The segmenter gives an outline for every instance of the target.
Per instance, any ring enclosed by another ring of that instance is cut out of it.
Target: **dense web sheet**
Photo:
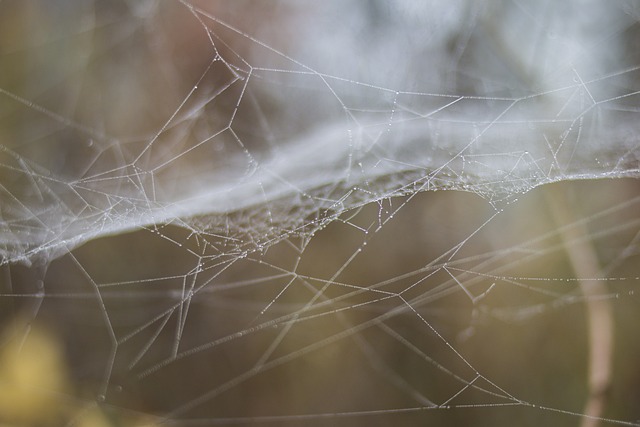
[[[639,228],[640,74],[638,7],[633,1],[505,2],[454,1],[450,2],[199,2],[151,1],[109,2],[0,2],[0,300],[7,352],[26,352],[39,323],[56,330],[69,372],[63,391],[43,379],[29,385],[31,393],[63,401],[50,419],[78,420],[87,413],[127,425],[198,425],[267,423],[371,425],[394,422],[493,425],[550,423],[554,425],[638,424],[639,372],[632,359],[640,350],[636,338]],[[32,422],[0,407],[8,421]]]

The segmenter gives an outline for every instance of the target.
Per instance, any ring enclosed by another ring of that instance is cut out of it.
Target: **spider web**
[[[96,407],[121,424],[188,425],[276,423],[350,425],[402,422],[489,425],[512,424],[514,417],[532,423],[637,425],[637,340],[632,326],[637,317],[638,183],[639,169],[637,7],[630,1],[526,4],[521,2],[385,3],[212,2],[154,1],[71,4],[60,2],[0,2],[0,250],[2,319],[51,325],[63,339],[73,382],[84,391],[62,393],[74,408]],[[606,409],[593,411],[585,402],[601,402],[606,391]],[[607,326],[615,314],[615,353]],[[30,328],[6,340],[26,340]],[[603,347],[603,360],[593,351]]]

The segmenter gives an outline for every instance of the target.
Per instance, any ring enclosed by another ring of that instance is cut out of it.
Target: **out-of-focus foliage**
[[[37,326],[26,330],[15,325],[11,325],[5,330],[0,351],[0,419],[19,425],[54,425],[51,420],[58,420],[64,415],[69,387],[67,370],[61,345],[53,336]]]
[[[57,426],[92,427],[107,427],[141,425],[152,427],[153,423],[148,417],[127,415],[120,413],[107,413],[95,401],[83,399],[73,383],[62,343],[55,334],[40,325],[30,326],[22,319],[17,319],[6,327],[0,339],[0,427],[52,427]]]

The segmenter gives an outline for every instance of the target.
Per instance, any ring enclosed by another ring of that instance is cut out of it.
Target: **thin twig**
[[[588,237],[588,231],[584,221],[575,221],[577,217],[567,200],[567,193],[562,193],[561,188],[553,187],[546,192],[551,210],[559,227],[559,231],[572,267],[579,283],[581,291],[585,298],[585,308],[587,319],[589,355],[588,376],[588,396],[584,407],[581,427],[596,427],[599,423],[605,409],[607,398],[607,393],[611,384],[611,376],[614,345],[614,324],[612,306],[607,296],[607,288],[604,281],[600,280],[602,273],[596,252],[592,242]]]

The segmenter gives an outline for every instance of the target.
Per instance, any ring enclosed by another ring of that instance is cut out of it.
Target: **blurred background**
[[[0,423],[16,426],[251,425],[550,425],[640,425],[640,343],[637,337],[640,233],[638,169],[638,8],[633,1],[523,4],[516,2],[327,2],[320,5],[296,2],[4,1],[0,8]]]

